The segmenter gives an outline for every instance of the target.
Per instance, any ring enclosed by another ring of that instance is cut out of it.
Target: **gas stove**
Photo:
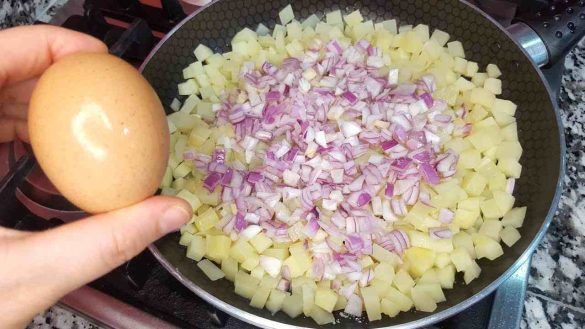
[[[60,304],[105,327],[118,328],[255,328],[218,310],[199,298],[170,275],[149,252],[145,251],[112,272],[63,298]],[[129,0],[71,0],[57,12],[49,24],[58,25],[90,34],[104,41],[113,53],[138,67],[158,41],[192,10],[197,7],[186,7],[177,0],[151,0],[147,1]],[[23,230],[42,230],[87,216],[61,196],[46,178],[36,163],[28,146],[19,142],[0,144],[0,225]],[[436,325],[431,328],[508,328],[519,322],[522,315],[524,296],[529,266],[528,262],[496,291],[468,309]],[[478,0],[476,4],[495,18],[503,25],[509,24],[516,10],[522,10],[524,1]],[[553,90],[559,90],[563,64],[544,70]]]

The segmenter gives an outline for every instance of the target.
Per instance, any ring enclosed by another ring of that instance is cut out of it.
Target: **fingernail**
[[[182,206],[175,205],[167,209],[163,212],[162,217],[160,222],[161,228],[164,233],[169,233],[177,230],[183,225],[189,221],[191,217],[191,212]]]

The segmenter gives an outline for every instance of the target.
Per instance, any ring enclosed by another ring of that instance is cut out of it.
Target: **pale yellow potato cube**
[[[293,10],[290,4],[289,4],[279,12],[279,16],[281,23],[281,24],[285,25],[292,21],[295,18]]]
[[[248,259],[253,257],[257,257],[257,254],[255,250],[248,242],[242,239],[238,239],[232,246],[230,250],[230,256],[236,260],[240,263],[244,262]]]
[[[479,215],[477,212],[464,209],[457,209],[455,212],[455,216],[453,220],[453,224],[463,229],[467,229],[473,226]]]
[[[262,253],[264,255],[274,257],[283,261],[290,255],[288,249],[286,248],[273,248],[275,247],[264,250]]]
[[[423,283],[419,282],[415,287],[416,288],[422,291],[423,291],[433,298],[434,301],[438,303],[441,302],[446,301],[446,299],[441,287],[441,285],[437,282],[427,283]]]
[[[517,126],[518,125],[514,122],[505,127],[501,129],[501,132],[503,140],[508,141],[518,141]]]
[[[194,56],[195,55],[198,61],[202,62],[212,55],[213,55],[213,51],[208,47],[202,44],[200,44],[195,48],[194,52]]]
[[[468,267],[464,270],[464,280],[466,284],[468,284],[480,275],[481,271],[481,269],[478,264],[474,261],[472,261]]]
[[[451,36],[447,33],[441,30],[437,29],[435,29],[432,34],[430,38],[431,39],[435,41],[442,47],[447,43],[450,37]]]
[[[385,262],[381,262],[375,266],[374,273],[374,278],[377,279],[390,283],[393,281],[395,274],[394,267],[389,263]]]
[[[256,250],[258,253],[262,253],[272,245],[273,241],[264,234],[262,233],[259,234],[255,236],[249,241]]]
[[[453,240],[453,244],[455,248],[464,248],[472,258],[476,258],[475,251],[475,249],[471,235],[466,232],[461,231],[454,235]]]
[[[381,310],[382,312],[390,317],[395,317],[400,311],[400,310],[399,306],[392,301],[388,299],[385,298],[381,300]]]
[[[294,318],[300,315],[303,311],[303,298],[301,294],[294,293],[286,296],[283,302],[282,307],[282,311],[286,313],[289,317]]]
[[[369,321],[375,321],[381,319],[381,315],[380,300],[376,291],[376,290],[371,287],[363,287],[360,289],[364,304],[365,308]]]
[[[437,255],[435,259],[435,266],[439,269],[441,269],[445,267],[451,263],[450,254],[446,252],[439,252],[441,253],[437,253]]]
[[[502,92],[502,83],[499,79],[489,77],[491,78],[487,78],[484,82],[483,88],[484,88],[489,91],[493,94],[496,95],[500,95]]]
[[[213,208],[210,208],[196,218],[195,223],[199,231],[204,232],[212,228],[213,227],[219,222],[219,218],[216,212]]]
[[[444,51],[444,50],[435,40],[431,39],[430,39],[424,43],[422,50],[423,53],[427,54],[430,59],[434,61],[438,59]]]
[[[477,196],[481,195],[486,186],[488,182],[487,178],[486,178],[480,173],[473,172],[465,176],[463,180],[462,186],[465,190],[470,196]]]
[[[411,309],[413,305],[413,303],[410,297],[406,294],[401,292],[395,288],[394,287],[390,287],[385,297],[386,299],[390,300],[396,304],[399,308],[401,311],[405,312]]]
[[[324,325],[330,323],[334,323],[335,319],[332,313],[329,312],[324,310],[318,306],[314,306],[311,310],[311,311],[309,315],[318,325]]]
[[[454,57],[454,59],[453,70],[458,73],[463,74],[466,72],[467,64],[467,60],[463,59],[465,58],[458,57]]]
[[[462,45],[460,41],[454,41],[447,43],[447,48],[450,55],[454,57],[458,57],[465,58],[465,53]]]
[[[460,77],[455,83],[455,87],[461,92],[474,89],[476,86],[472,82],[468,80],[463,77]]]
[[[475,104],[479,104],[486,107],[487,108],[491,108],[495,100],[496,99],[494,94],[484,88],[475,88],[471,91],[470,100],[471,102]]]
[[[472,122],[478,122],[484,119],[485,119],[488,114],[484,107],[478,104],[474,104],[472,108],[472,109],[468,115],[467,119]]]
[[[471,81],[478,87],[483,87],[485,82],[488,77],[488,76],[486,73],[478,72],[473,77]]]
[[[356,10],[351,13],[347,15],[344,16],[344,20],[347,25],[347,26],[351,27],[360,23],[363,21],[363,18],[359,10]]]
[[[243,271],[239,271],[236,275],[235,280],[235,293],[247,299],[251,299],[255,294],[259,284],[260,284],[260,280],[256,279],[257,278],[252,277]]]
[[[286,297],[290,295],[288,292],[284,292],[276,289],[272,289],[271,291],[268,299],[265,306],[273,315],[277,312],[282,309],[283,304]]]
[[[518,178],[520,178],[521,170],[522,172],[522,167],[518,162],[518,161],[512,158],[501,158],[503,159],[499,159],[497,166],[507,177]]]
[[[200,261],[202,259],[206,252],[206,245],[205,238],[201,236],[197,235],[194,235],[187,249],[186,257],[187,257],[196,261]]]
[[[456,152],[460,154],[467,150],[472,148],[473,146],[468,139],[458,138],[454,138],[445,144],[445,149],[451,149]]]
[[[433,312],[437,307],[437,305],[433,298],[425,291],[416,286],[411,289],[411,297],[415,306],[416,310],[424,312]]]
[[[526,213],[527,208],[525,207],[518,207],[512,209],[505,214],[502,220],[502,224],[505,226],[510,226],[516,228],[518,228],[522,226]]]
[[[326,20],[325,20],[327,24],[342,27],[343,25],[343,21],[342,17],[341,12],[340,10],[334,10],[336,11],[332,11],[326,14]]]
[[[188,246],[193,238],[194,234],[184,231],[181,235],[181,237],[179,241],[179,244],[183,246]],[[191,227],[193,226],[191,225],[187,225]]]
[[[480,203],[480,207],[484,218],[493,219],[502,217],[504,213],[501,210],[496,201],[497,200],[491,199],[487,199],[489,200],[484,200]]]
[[[504,191],[494,191],[493,193],[493,197],[500,210],[502,214],[506,214],[509,210],[511,210],[515,201],[515,198],[510,194]]]
[[[462,271],[466,269],[473,261],[469,254],[465,248],[464,248],[459,247],[454,249],[454,250],[451,254],[451,258],[452,262],[457,270],[458,271]]]
[[[514,116],[517,108],[516,104],[508,100],[500,99],[496,98],[493,103],[492,110],[493,111],[501,112],[507,114],[511,116]]]
[[[498,159],[509,158],[517,160],[519,160],[522,154],[522,147],[518,141],[503,141],[497,148],[496,156]]]
[[[493,260],[499,257],[504,253],[501,246],[498,242],[491,238],[485,235],[481,234],[476,234],[473,239],[474,239],[474,243],[477,256],[478,259],[484,258],[488,258],[489,260]]]
[[[250,275],[255,278],[262,280],[264,277],[266,273],[264,269],[259,265],[258,264],[250,273]]]
[[[193,79],[189,79],[184,82],[179,84],[178,87],[178,91],[179,95],[188,95],[195,94],[199,91],[198,86],[195,80]]]
[[[502,191],[506,189],[507,183],[506,177],[503,173],[499,172],[496,173],[490,177],[488,184],[489,189],[493,192],[493,191],[502,190]]]
[[[481,162],[480,163],[475,170],[480,173],[486,177],[490,178],[500,172],[498,168],[491,159],[487,158],[482,158]]]
[[[431,268],[425,272],[418,280],[417,283],[435,283],[439,282],[439,281],[436,269],[435,268]]]
[[[336,303],[334,307],[334,311],[337,311],[345,309],[346,306],[348,301],[347,298],[342,295],[339,295]]]
[[[202,271],[211,281],[215,281],[224,277],[225,276],[224,272],[220,270],[217,266],[207,259],[203,259],[197,263],[197,265]]]
[[[468,60],[466,67],[466,69],[464,75],[470,78],[473,78],[478,71],[479,67],[477,62],[469,61]]]
[[[515,228],[511,226],[506,226],[500,233],[502,241],[508,246],[510,247],[514,245],[521,237],[519,231]]]
[[[395,287],[399,290],[404,293],[408,293],[410,290],[414,285],[414,281],[407,271],[403,269],[400,269],[396,274],[394,277],[393,283]]]
[[[460,154],[458,163],[458,167],[462,169],[471,169],[476,168],[479,164],[481,160],[481,156],[480,152],[475,149],[468,149],[461,153]]]
[[[185,200],[189,203],[194,211],[196,211],[201,205],[201,203],[198,197],[189,191],[184,189],[182,189],[182,190],[178,192],[176,196]]]
[[[445,289],[452,289],[454,284],[455,278],[455,272],[456,274],[455,268],[453,264],[451,264],[439,269],[437,273],[441,287]]]
[[[303,312],[305,316],[309,316],[315,304],[315,288],[312,286],[307,284],[302,286],[303,306]]]
[[[425,272],[433,266],[435,259],[435,251],[427,249],[418,247],[411,247],[404,252],[404,258],[408,261],[410,265],[409,270],[410,274],[416,278],[421,276]]]
[[[497,78],[502,74],[498,66],[494,64],[488,64],[486,69],[487,73],[490,77]]]
[[[502,230],[503,227],[500,221],[496,219],[486,219],[482,224],[478,232],[480,234],[486,235],[487,236],[497,241],[501,240],[500,239],[500,234]]]
[[[332,312],[336,303],[337,303],[338,296],[333,290],[319,287],[315,292],[315,305],[316,305],[328,312]]]
[[[373,243],[373,252],[371,256],[376,260],[379,262],[387,262],[395,266],[402,263],[402,261],[399,256],[398,256],[394,253],[387,250],[377,244]]]
[[[207,256],[214,259],[224,260],[224,259],[228,258],[231,244],[231,240],[228,236],[220,235],[208,235],[206,239]]]
[[[226,279],[233,282],[238,271],[238,262],[234,259],[230,257],[229,257],[225,259],[224,259],[221,264],[221,269],[225,274]]]
[[[259,262],[259,256],[255,255],[255,256],[248,258],[241,264],[241,267],[246,270],[251,271],[255,269],[258,266]]]

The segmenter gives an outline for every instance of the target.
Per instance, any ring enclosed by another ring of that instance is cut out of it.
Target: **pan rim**
[[[431,313],[425,317],[414,321],[378,328],[398,328],[402,329],[417,328],[430,325],[448,318],[468,308],[481,300],[494,291],[529,259],[549,228],[558,206],[563,189],[566,166],[565,162],[566,146],[563,126],[557,101],[553,97],[553,93],[542,71],[532,60],[524,48],[513,38],[511,34],[494,19],[474,5],[465,0],[458,0],[488,20],[507,36],[522,52],[529,61],[547,92],[552,109],[555,114],[555,118],[558,129],[560,148],[559,176],[557,177],[556,188],[549,210],[538,232],[523,252],[510,267],[495,280],[475,294],[459,303],[439,312]],[[148,248],[163,267],[179,281],[198,296],[219,309],[247,323],[265,328],[272,328],[276,329],[285,328],[306,328],[274,321],[233,306],[211,294],[187,278],[165,258],[155,244],[151,244]],[[141,73],[164,43],[189,21],[205,9],[222,0],[215,0],[206,6],[198,9],[186,17],[164,36],[149,54],[139,68]]]

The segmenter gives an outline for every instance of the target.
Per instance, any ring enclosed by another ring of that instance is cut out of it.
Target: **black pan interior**
[[[144,68],[143,74],[154,87],[164,104],[169,104],[177,94],[177,84],[182,81],[182,69],[194,60],[193,49],[199,43],[206,44],[216,51],[228,51],[231,38],[244,27],[255,29],[259,22],[273,28],[279,10],[291,3],[297,18],[305,18],[314,13],[321,17],[329,11],[340,9],[346,13],[358,8],[366,18],[378,21],[395,18],[402,24],[428,24],[431,28],[438,28],[449,33],[452,40],[459,40],[463,43],[467,58],[478,62],[483,70],[488,63],[496,63],[503,72],[503,98],[509,99],[518,104],[517,118],[520,140],[525,152],[522,158],[523,172],[515,190],[516,204],[529,206],[525,223],[521,230],[522,238],[513,248],[504,247],[506,253],[494,262],[481,260],[482,275],[466,287],[459,276],[455,289],[446,291],[447,301],[439,304],[438,312],[452,307],[476,294],[499,277],[518,259],[535,237],[543,224],[553,201],[560,170],[560,143],[556,116],[550,97],[535,68],[517,46],[506,35],[503,31],[470,6],[458,1],[434,0],[363,0],[359,1],[337,0],[274,0],[270,1],[250,0],[223,0],[212,5],[190,19],[163,44]],[[273,316],[267,311],[254,309],[248,305],[248,301],[234,294],[232,283],[224,280],[212,283],[202,274],[194,262],[185,257],[185,248],[178,246],[178,233],[159,240],[156,245],[169,263],[195,284],[220,299],[247,312],[285,323],[309,327],[315,326],[314,321],[301,317],[294,320],[280,312]],[[425,317],[430,314],[412,311],[369,324],[341,318],[338,327],[366,326],[375,328],[407,323]]]

